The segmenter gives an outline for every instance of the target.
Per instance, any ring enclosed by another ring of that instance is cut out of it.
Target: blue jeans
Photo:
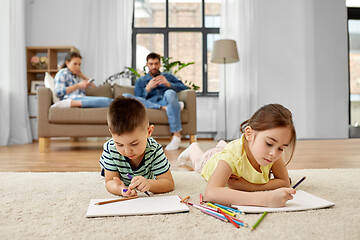
[[[178,99],[177,94],[174,90],[170,89],[165,91],[163,99],[155,103],[147,100],[141,97],[138,97],[131,94],[125,93],[123,95],[124,97],[131,98],[135,99],[141,102],[146,108],[159,109],[162,107],[160,106],[166,106],[167,110],[166,110],[170,127],[170,131],[173,133],[178,132],[182,130],[181,121],[180,111],[180,107]]]
[[[83,108],[105,108],[109,106],[113,100],[113,99],[105,97],[91,96],[84,96],[82,97],[78,97],[71,100],[74,100],[81,101],[82,107]]]

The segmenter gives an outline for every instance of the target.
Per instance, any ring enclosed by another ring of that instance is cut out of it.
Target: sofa
[[[51,108],[50,106],[54,103],[53,94],[50,88],[40,87],[37,92],[38,98],[38,130],[39,152],[45,152],[49,147],[51,137],[69,137],[73,138],[82,137],[106,137],[111,136],[108,129],[106,117],[108,108]],[[181,112],[182,132],[183,136],[189,135],[190,143],[194,142],[197,130],[196,125],[196,92],[192,90],[185,90],[178,93],[179,101],[184,101],[184,108]],[[150,124],[154,125],[154,129],[153,136],[170,136],[172,135],[169,129],[168,119],[165,111],[154,109],[146,109]],[[104,85],[93,88],[86,88],[86,95],[91,96],[102,96],[111,98],[115,98],[125,93],[134,94],[134,86],[122,86],[114,84],[114,86],[108,85]]]

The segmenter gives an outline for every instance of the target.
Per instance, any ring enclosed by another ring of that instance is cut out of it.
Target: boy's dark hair
[[[125,133],[129,133],[133,131],[138,127],[142,125],[145,127],[149,125],[145,107],[142,103],[134,99],[130,98],[121,97],[116,98],[110,105],[107,117],[108,126],[112,134],[120,135]]]
[[[148,55],[147,57],[146,60],[147,61],[150,59],[158,59],[160,62],[161,58],[160,55],[156,53],[153,52],[149,54]]]
[[[81,55],[77,52],[76,51],[72,51],[68,53],[65,58],[63,65],[62,64],[61,68],[65,68],[66,66],[66,61],[70,62],[73,58],[78,58],[82,59]]]

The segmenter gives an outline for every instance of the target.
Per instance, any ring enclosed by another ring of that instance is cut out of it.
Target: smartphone
[[[92,78],[88,80],[88,83],[91,83],[95,82],[95,79]]]

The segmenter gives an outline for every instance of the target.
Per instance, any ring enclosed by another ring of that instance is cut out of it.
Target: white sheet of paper
[[[117,216],[139,215],[160,214],[188,212],[189,210],[185,203],[180,203],[180,198],[176,194],[171,196],[147,197],[141,197],[134,199],[100,205],[95,205],[95,203],[111,200],[113,199],[94,199],[90,200],[90,203],[86,213],[86,217],[94,217]]]
[[[287,202],[285,207],[277,208],[260,207],[250,206],[243,206],[233,205],[233,206],[246,213],[259,213],[267,211],[270,212],[294,211],[299,211],[322,208],[331,207],[335,205],[334,203],[321,198],[301,190],[297,190],[295,195],[293,199]]]

